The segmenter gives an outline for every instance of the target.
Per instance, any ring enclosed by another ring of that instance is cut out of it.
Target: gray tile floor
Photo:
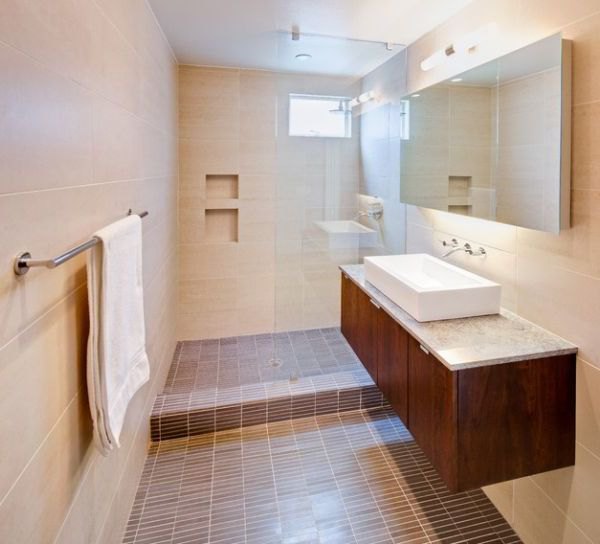
[[[328,374],[341,371],[362,370],[362,366],[337,327],[302,331],[297,331],[207,340],[179,342],[163,394],[182,393],[216,387],[231,387]]]
[[[338,328],[312,330],[187,342],[179,342],[164,390],[156,399],[151,416],[151,432],[153,441],[176,438],[287,419],[380,406],[383,402],[382,395],[348,344]]]
[[[375,544],[379,543],[510,544],[521,542],[481,490],[451,495],[399,419],[387,407],[374,410],[347,412],[266,424],[158,443],[151,447],[123,542],[127,544],[301,544]]]

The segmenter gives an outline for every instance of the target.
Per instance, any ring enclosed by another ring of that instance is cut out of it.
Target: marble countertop
[[[344,265],[339,268],[416,339],[433,355],[451,370],[457,370],[576,353],[577,347],[558,336],[504,309],[500,313],[495,315],[426,322],[419,322],[364,279],[364,265]]]

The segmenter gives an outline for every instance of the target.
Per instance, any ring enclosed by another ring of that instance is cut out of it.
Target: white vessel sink
[[[422,322],[494,314],[499,313],[501,289],[500,285],[441,260],[426,254],[411,254],[370,257],[364,258],[365,279],[417,320]]]
[[[325,232],[329,241],[329,245],[331,249],[340,249],[362,247],[373,247],[377,244],[378,236],[376,231],[361,224],[356,221],[348,220],[330,220],[328,221],[315,221],[315,225],[321,230]]]

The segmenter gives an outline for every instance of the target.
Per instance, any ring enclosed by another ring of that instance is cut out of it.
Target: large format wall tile
[[[5,72],[0,85],[0,213],[3,222],[0,231],[0,382],[2,390],[0,409],[4,457],[0,473],[0,541],[12,542],[101,543],[119,541],[126,516],[122,506],[131,502],[148,441],[147,417],[156,391],[161,388],[175,341],[177,160],[176,69],[172,53],[145,0],[7,1],[0,6],[0,59]],[[134,398],[125,419],[121,449],[104,458],[93,447],[85,377],[85,353],[88,325],[85,254],[54,270],[37,269],[18,279],[11,270],[15,254],[27,250],[38,258],[51,257],[89,238],[95,230],[124,216],[129,208],[151,212],[143,223],[143,255],[147,343],[152,379]]]
[[[323,327],[339,324],[339,274],[335,263],[347,262],[348,256],[335,254],[322,245],[322,231],[314,227],[315,220],[353,218],[356,214],[356,196],[358,188],[358,136],[346,141],[312,138],[293,138],[288,136],[288,92],[343,96],[358,94],[358,86],[346,78],[310,77],[261,71],[182,66],[179,70],[180,171],[179,218],[180,301],[179,326],[181,340],[269,332],[283,328]],[[227,241],[211,237],[210,216],[227,209],[237,209],[237,232],[230,232]],[[213,198],[206,188],[206,175],[237,176],[237,192],[229,198]],[[335,275],[327,274],[326,287],[319,290],[326,296],[315,297],[310,274],[333,264]],[[357,249],[352,259],[359,258]]]

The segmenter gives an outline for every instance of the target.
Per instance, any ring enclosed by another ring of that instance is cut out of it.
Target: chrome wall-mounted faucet
[[[463,251],[467,254],[471,256],[485,256],[487,253],[485,249],[481,246],[476,250],[473,249],[471,245],[467,242],[463,246],[459,246],[458,239],[452,238],[450,242],[443,240],[442,245],[446,247],[452,247],[449,251],[442,255],[443,258],[447,257],[451,255],[456,252]]]
[[[355,221],[362,217],[367,217],[374,220],[378,221],[382,218],[384,209],[382,204],[379,202],[375,202],[368,205],[366,210],[362,210],[358,211],[358,212],[354,218]]]

